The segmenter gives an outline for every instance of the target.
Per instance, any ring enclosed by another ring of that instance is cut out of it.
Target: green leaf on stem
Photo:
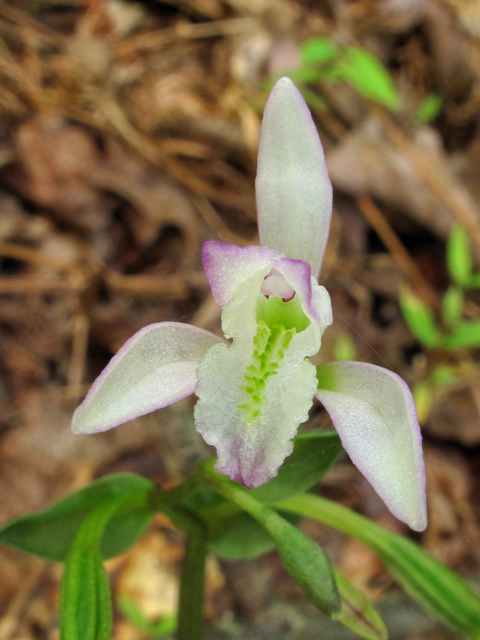
[[[300,51],[301,57],[304,63],[311,64],[323,64],[329,62],[339,54],[340,50],[334,41],[329,38],[323,37],[307,39],[301,46]]]
[[[218,531],[213,533],[209,539],[208,544],[208,549],[221,558],[233,560],[243,560],[255,558],[273,549],[275,545],[271,537],[263,527],[253,518],[247,513],[240,511],[240,512],[226,520],[219,523]]]
[[[170,636],[174,633],[177,626],[177,615],[169,615],[156,622],[149,621],[135,603],[135,602],[125,595],[122,595],[117,598],[119,608],[122,614],[128,622],[144,633],[157,639]]]
[[[328,102],[323,98],[314,92],[304,87],[300,87],[302,95],[310,109],[318,111],[324,111],[328,109]]]
[[[412,116],[412,120],[417,124],[424,124],[431,121],[436,118],[440,111],[443,103],[443,97],[439,94],[433,93],[429,95],[422,101],[417,109]]]
[[[340,611],[332,615],[332,619],[340,623],[353,631],[358,635],[366,640],[388,640],[388,632],[383,621],[367,597],[355,587],[339,572],[335,571],[335,577],[341,600],[341,607]]]
[[[112,613],[109,580],[103,565],[100,549],[100,543],[106,526],[113,514],[120,506],[125,498],[116,498],[111,503],[99,505],[86,516],[79,528],[67,557],[62,581],[60,615],[60,640],[110,640],[112,625]]]
[[[401,107],[401,100],[390,75],[380,60],[368,51],[357,47],[347,47],[342,56],[335,64],[333,71],[334,78],[345,80],[364,96],[395,111]]]
[[[269,551],[275,546],[272,539],[263,526],[233,503],[202,487],[184,503],[197,513],[207,525],[209,533],[208,548],[222,558],[233,559],[251,559]],[[266,504],[275,502],[303,492],[318,483],[337,458],[343,451],[339,437],[335,431],[319,430],[297,435],[294,440],[294,450],[280,468],[277,476],[261,487],[249,490],[249,495]],[[295,524],[298,519],[290,517],[289,521]]]
[[[455,631],[476,639],[480,638],[480,598],[467,583],[410,540],[386,530],[365,518],[338,504],[314,495],[300,495],[278,504],[277,508],[319,521],[361,541],[372,549],[383,561],[395,579],[412,597],[435,617]]]
[[[339,336],[334,346],[334,359],[336,362],[347,361],[355,361],[357,358],[357,352],[354,340],[350,334],[344,333]]]
[[[340,601],[330,561],[320,546],[273,510],[255,499],[244,487],[222,475],[215,473],[211,465],[207,463],[203,468],[201,478],[206,485],[227,499],[232,501],[258,521],[265,529],[273,540],[284,565],[287,570],[294,579],[302,588],[314,604],[329,615],[340,610]]]
[[[450,334],[443,339],[443,346],[454,349],[456,348],[461,349],[475,348],[480,346],[480,319],[475,319],[458,325]]]
[[[425,304],[407,288],[403,287],[400,291],[400,306],[406,322],[414,336],[425,346],[431,348],[439,346],[441,342],[442,338],[436,324],[434,315],[431,309]]]
[[[439,365],[432,371],[429,382],[433,388],[439,388],[450,384],[456,380],[457,376],[454,370],[450,367],[446,365]]]
[[[118,497],[131,497],[124,511],[119,511],[107,526],[106,533],[101,544],[101,554],[104,559],[110,558],[122,553],[135,543],[148,527],[154,512],[148,503],[148,492],[154,487],[152,482],[138,475],[127,473],[120,473],[104,477],[84,488],[69,495],[46,510],[34,514],[23,516],[3,526],[0,530],[0,541],[32,554],[55,561],[65,561],[76,534],[87,514],[100,504],[104,504]]]
[[[448,269],[455,283],[461,287],[467,287],[472,274],[473,266],[473,259],[471,254],[470,243],[466,230],[459,225],[454,225],[449,235],[447,243],[447,263]]]
[[[475,272],[477,273],[472,274],[469,279],[467,283],[466,288],[473,289],[479,289],[480,287],[480,272]]]
[[[280,468],[276,477],[260,487],[250,490],[249,494],[260,502],[271,504],[303,492],[310,488],[319,482],[338,457],[343,451],[339,435],[334,431],[328,431],[317,430],[297,435],[293,440],[294,450],[286,459]]]
[[[461,288],[454,286],[450,286],[444,295],[442,301],[442,313],[445,323],[449,325],[454,325],[460,321],[463,312],[464,296],[463,291]]]
[[[429,416],[433,402],[433,397],[432,386],[429,381],[422,381],[414,385],[412,392],[416,407],[419,424],[422,425],[425,423]]]

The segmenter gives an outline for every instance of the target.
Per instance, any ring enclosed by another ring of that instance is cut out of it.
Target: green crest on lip
[[[259,417],[267,380],[278,373],[278,369],[292,338],[296,332],[295,328],[286,329],[284,326],[277,324],[270,328],[264,320],[259,320],[257,327],[257,331],[253,341],[254,349],[251,364],[246,368],[245,377],[245,384],[241,387],[246,393],[248,397],[247,401],[238,407],[245,412],[245,420],[249,426]]]

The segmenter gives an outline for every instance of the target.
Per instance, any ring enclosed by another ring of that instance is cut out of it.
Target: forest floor
[[[391,368],[416,389],[424,438],[430,526],[414,540],[468,580],[480,582],[480,353],[478,348],[436,348],[413,336],[399,304],[400,289],[407,288],[430,308],[441,331],[448,332],[441,300],[453,281],[446,262],[446,241],[454,224],[466,229],[478,270],[480,251],[480,4],[467,0],[143,0],[14,0],[0,2],[0,493],[0,523],[40,509],[109,472],[134,471],[170,488],[186,476],[205,448],[193,430],[194,397],[103,434],[75,437],[68,428],[72,412],[109,359],[132,334],[152,321],[179,320],[220,333],[220,309],[212,298],[201,262],[201,244],[209,238],[244,245],[258,243],[254,186],[261,115],[273,77],[296,72],[321,136],[334,189],[332,228],[320,280],[331,295],[335,322],[324,334],[321,357],[326,362],[347,356]],[[306,601],[273,552],[256,560],[237,562],[209,558],[205,612],[209,640],[353,638],[332,625]],[[57,640],[57,606],[61,567],[4,546],[0,548],[0,640]],[[107,563],[115,597],[127,595],[151,621],[174,612],[183,550],[183,537],[164,516],[158,516],[144,539],[128,553]],[[301,527],[325,546],[335,565],[378,605],[394,640],[450,640],[456,637],[419,610],[396,586],[379,560],[365,546],[308,521]],[[312,38],[339,48],[360,47],[381,60],[392,80],[391,94],[375,98],[351,82],[336,80],[321,67],[302,76],[305,46]],[[395,519],[346,456],[326,475],[321,491],[392,530],[412,535]],[[114,640],[141,640],[147,636],[115,610]],[[480,318],[480,292],[467,290],[461,312],[464,321]],[[329,418],[318,403],[306,428],[330,426]]]

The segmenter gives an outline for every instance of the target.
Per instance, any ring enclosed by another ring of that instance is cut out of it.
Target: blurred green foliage
[[[457,350],[464,350],[480,347],[480,318],[468,319],[465,310],[465,295],[467,291],[480,287],[480,273],[474,271],[474,263],[468,234],[461,226],[455,225],[448,236],[446,258],[448,271],[453,282],[444,293],[441,304],[441,317],[437,315],[431,307],[421,300],[409,288],[403,288],[400,293],[400,305],[405,320],[412,333],[427,350],[427,355],[432,349],[439,350],[440,358],[443,351],[447,352],[444,357],[451,358]],[[427,419],[435,399],[442,391],[458,378],[470,373],[471,366],[467,365],[464,357],[462,357],[456,366],[444,365],[437,365],[429,376],[415,385],[413,391],[420,423],[424,423]]]

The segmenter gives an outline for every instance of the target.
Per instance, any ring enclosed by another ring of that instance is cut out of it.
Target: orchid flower
[[[332,204],[332,191],[321,143],[307,106],[290,79],[284,77],[276,83],[267,102],[261,129],[256,192],[261,246],[243,247],[212,241],[203,244],[203,263],[215,299],[222,309],[222,328],[226,339],[187,324],[167,322],[149,325],[129,339],[100,375],[73,416],[72,428],[75,433],[98,433],[194,394],[198,396],[194,412],[196,430],[217,450],[216,470],[251,488],[260,486],[274,477],[285,458],[292,452],[292,440],[300,423],[306,421],[315,395],[328,411],[347,453],[397,518],[419,531],[426,527],[425,478],[420,432],[412,396],[404,381],[389,370],[361,362],[341,362],[315,367],[308,359],[319,351],[323,332],[333,322],[330,296],[317,280],[329,232]]]

